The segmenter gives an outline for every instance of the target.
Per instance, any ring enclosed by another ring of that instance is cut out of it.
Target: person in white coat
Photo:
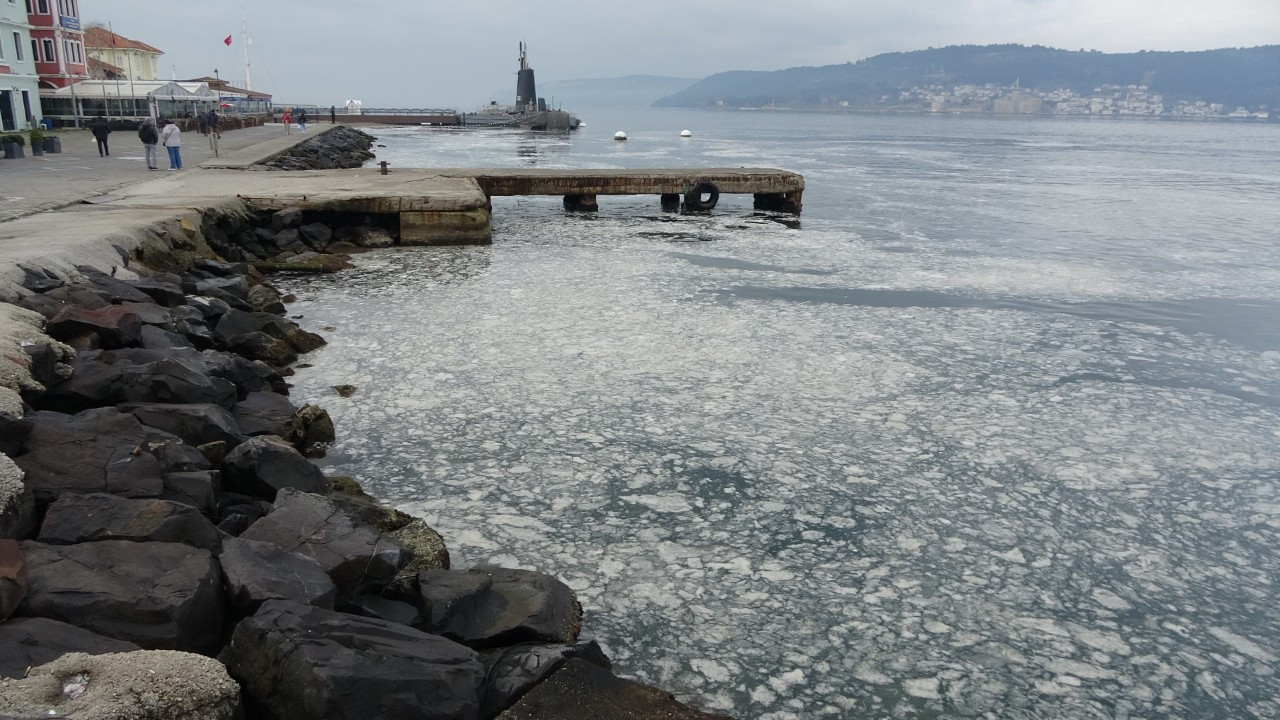
[[[182,166],[180,153],[181,141],[181,130],[170,120],[166,119],[163,121],[164,127],[160,135],[161,142],[165,146],[169,156],[170,166],[169,171],[181,170]]]

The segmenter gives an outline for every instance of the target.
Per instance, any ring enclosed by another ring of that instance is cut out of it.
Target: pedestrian
[[[329,112],[331,120],[331,124],[336,124],[336,107],[332,105]]]
[[[156,146],[159,140],[159,134],[156,127],[155,121],[152,117],[148,117],[143,120],[138,132],[139,138],[144,145],[145,157],[148,169],[153,171],[158,169],[157,165]]]
[[[290,129],[292,121],[292,116],[290,110],[285,109],[282,116],[282,121],[286,129],[286,133],[288,133]]]
[[[200,112],[197,117],[197,132],[202,135],[207,135],[209,131],[208,124],[208,120],[207,116],[204,112]]]
[[[220,137],[219,128],[219,116],[216,109],[211,109],[208,114],[207,121],[209,132],[217,137]]]
[[[305,133],[306,129],[307,117],[307,113],[305,109],[299,110],[298,121],[301,132]]]
[[[101,157],[109,156],[108,135],[112,132],[103,113],[99,113],[90,126],[92,134],[96,141],[98,151]]]
[[[170,120],[166,119],[163,121],[164,127],[161,133],[161,139],[168,152],[170,164],[170,171],[181,170],[182,166],[180,153],[181,141],[181,132],[177,125]]]

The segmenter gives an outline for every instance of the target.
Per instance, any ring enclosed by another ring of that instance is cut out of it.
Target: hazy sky
[[[259,0],[242,4],[185,0],[80,0],[83,21],[110,22],[115,32],[161,48],[162,77],[187,78],[214,74],[240,82],[244,76],[244,50],[240,34],[242,6],[253,38],[250,54],[253,89],[274,93],[276,101],[340,105],[350,98],[375,106],[471,108],[486,100],[511,101],[519,42],[526,41],[539,82],[645,74],[698,78],[728,70],[770,70],[853,61],[881,53],[957,44],[1015,43],[1116,52],[1147,50],[1196,50],[1280,43],[1280,0],[783,0],[587,2],[555,0],[464,2],[405,0]],[[221,41],[232,33],[230,48]],[[572,98],[556,98],[570,107]]]

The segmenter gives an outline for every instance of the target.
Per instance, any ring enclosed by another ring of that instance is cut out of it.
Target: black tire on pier
[[[714,183],[704,181],[696,184],[685,194],[684,200],[685,208],[692,211],[707,211],[713,209],[718,202],[719,190]]]

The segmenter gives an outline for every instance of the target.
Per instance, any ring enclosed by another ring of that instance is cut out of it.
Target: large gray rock
[[[63,493],[48,509],[37,539],[42,543],[62,545],[108,540],[127,540],[139,542],[166,542],[181,543],[216,552],[221,546],[221,535],[213,524],[196,508],[190,505],[159,499],[130,499],[103,493],[84,494]]]
[[[316,559],[344,595],[353,596],[361,592],[376,590],[389,582],[408,559],[408,553],[403,546],[372,528],[356,523],[324,496],[283,489],[277,497],[272,511],[249,527],[240,537],[268,542],[280,548]]]
[[[69,653],[103,654],[139,650],[138,646],[130,642],[109,638],[70,624],[46,618],[17,617],[0,623],[0,677],[20,678],[24,676],[28,668],[43,665]]]
[[[64,492],[82,493],[106,492],[127,497],[158,497],[163,489],[162,463],[145,449],[148,433],[136,418],[110,407],[74,415],[43,411],[30,415],[35,424],[28,440],[29,451],[15,460],[26,474],[26,482],[40,504],[51,502]]]
[[[616,677],[608,670],[583,659],[570,658],[545,681],[537,685],[508,710],[497,716],[498,720],[581,720],[585,718],[607,718],[611,720],[733,720],[728,716],[711,714],[692,709],[676,701],[672,695],[660,689]]]
[[[229,409],[237,399],[236,384],[212,374],[200,352],[191,349],[151,350],[139,349],[82,352],[70,363],[73,370],[71,377],[52,386],[41,399],[41,407],[66,412],[76,412],[87,409],[123,403],[213,403]]]
[[[468,570],[428,570],[419,574],[420,605],[424,619],[424,629],[476,648],[486,648],[525,642],[568,643],[575,641],[581,628],[582,611],[574,593],[568,586],[550,575],[531,571],[480,565]]]
[[[217,497],[221,489],[220,472],[212,470],[194,470],[186,471],[166,472],[164,476],[164,489],[160,498],[192,506],[208,517],[215,517],[217,510]]]
[[[332,610],[337,594],[337,588],[321,566],[314,559],[284,550],[268,542],[233,537],[224,540],[219,562],[231,606],[242,614],[253,615],[264,602],[271,600],[287,600]]]
[[[245,439],[230,411],[222,406],[209,403],[191,404],[169,403],[126,403],[117,408],[132,415],[145,425],[171,433],[192,446],[196,446],[211,442],[224,441],[234,446]]]
[[[142,322],[136,313],[131,309],[121,305],[109,305],[101,308],[91,309],[73,306],[65,306],[47,323],[46,332],[55,339],[67,342],[89,333],[95,333],[104,348],[120,348],[141,345]]]
[[[219,648],[225,609],[217,563],[209,551],[176,543],[144,543],[112,540],[60,547],[32,541],[20,543],[28,566],[29,590],[17,614],[61,620],[112,638],[127,640],[147,649],[175,649],[209,653]]]
[[[130,652],[93,655],[78,653],[69,654],[32,670],[27,678],[0,681],[0,717],[25,719],[56,717],[80,720],[237,720],[242,714],[239,686],[217,660],[188,653],[169,651],[134,651]]]
[[[486,682],[482,692],[481,717],[494,717],[511,705],[562,665],[569,658],[580,658],[607,670],[611,668],[611,663],[595,640],[568,644],[549,645],[528,643],[481,652],[480,659],[485,668]]]
[[[273,392],[251,392],[233,406],[234,417],[243,434],[251,436],[264,435],[275,435],[281,437],[287,437],[291,434],[293,417],[297,409],[287,396]]]
[[[223,659],[233,675],[243,683],[246,693],[278,720],[367,720],[374,717],[387,720],[477,720],[483,670],[474,652],[449,640],[394,623],[344,614],[284,601],[269,601],[256,615],[239,623]]]
[[[226,487],[233,491],[273,500],[281,490],[289,488],[308,493],[325,493],[328,486],[322,471],[281,438],[273,436],[258,436],[244,442],[234,448],[227,456],[222,465],[223,480]]]

